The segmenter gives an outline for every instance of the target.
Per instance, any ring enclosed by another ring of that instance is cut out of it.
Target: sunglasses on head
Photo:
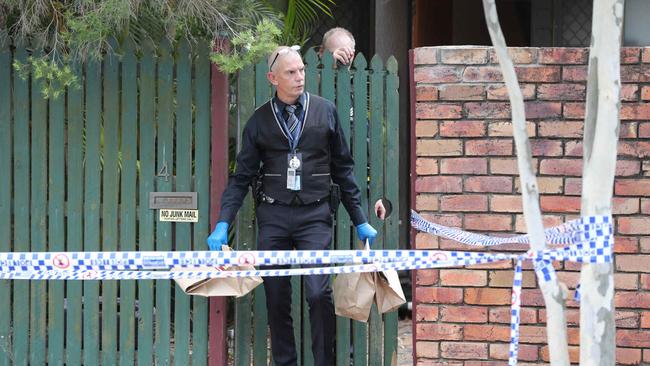
[[[272,67],[273,67],[280,54],[283,54],[288,52],[292,50],[296,52],[297,52],[300,50],[300,46],[298,45],[293,45],[293,46],[286,48],[284,48],[277,52],[271,63],[269,67],[269,71],[272,71]]]

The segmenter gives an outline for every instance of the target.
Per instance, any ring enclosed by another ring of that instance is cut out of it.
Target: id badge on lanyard
[[[287,189],[297,191],[301,190],[301,184],[302,162],[302,153],[289,153],[287,156]]]

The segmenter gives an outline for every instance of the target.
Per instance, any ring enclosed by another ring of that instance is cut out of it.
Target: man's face
[[[304,91],[305,68],[301,57],[297,53],[291,52],[284,54],[280,54],[272,69],[267,76],[272,85],[276,86],[278,96],[283,102],[293,104]]]

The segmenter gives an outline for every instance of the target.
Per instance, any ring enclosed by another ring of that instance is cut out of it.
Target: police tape
[[[532,260],[535,272],[540,281],[552,281],[556,279],[555,271],[552,265],[553,260],[593,263],[612,263],[613,230],[611,216],[607,215],[585,217],[545,230],[545,237],[547,244],[568,246],[542,251],[546,253],[542,255],[533,251],[529,251],[527,256],[517,257],[514,274],[511,304],[511,328],[508,365],[513,366],[517,365],[520,333],[519,333],[521,310],[522,280],[523,276],[522,265],[522,260]],[[411,221],[412,226],[418,230],[473,246],[490,246],[511,243],[525,244],[530,242],[529,236],[522,235],[505,238],[488,236],[464,231],[439,225],[426,220],[412,210]],[[579,299],[579,284],[576,290],[576,299]]]
[[[46,279],[50,276],[57,279],[87,279],[100,278],[81,274],[90,273],[112,272],[111,279],[132,279],[147,278],[163,279],[184,278],[182,272],[156,271],[144,271],[143,268],[152,267],[161,269],[182,268],[190,270],[197,267],[232,265],[238,266],[245,265],[290,265],[294,264],[316,266],[323,265],[356,263],[368,265],[310,268],[294,268],[285,270],[227,271],[229,274],[191,272],[191,278],[204,275],[208,277],[261,276],[280,276],[316,274],[315,269],[327,274],[348,273],[344,268],[353,268],[359,271],[383,264],[385,269],[393,269],[390,265],[405,269],[441,268],[447,266],[459,266],[500,261],[521,259],[537,261],[563,260],[577,262],[605,263],[611,261],[608,254],[611,250],[609,242],[596,240],[560,248],[551,248],[540,251],[529,251],[523,254],[429,250],[373,250],[341,251],[297,251],[275,252],[270,251],[224,252],[169,252],[168,257],[157,255],[149,257],[138,252],[122,252],[123,256],[128,258],[129,254],[133,254],[130,259],[118,258],[104,258],[101,252],[85,253],[81,252],[65,253],[20,253],[7,254],[6,258],[0,259],[0,278],[22,278],[17,276],[9,277],[13,273],[39,273]],[[203,258],[180,257],[184,254],[207,255]],[[87,253],[89,258],[78,258]],[[136,273],[142,273],[144,277],[137,277]],[[271,256],[282,252],[283,256]],[[35,254],[43,254],[42,258]],[[117,274],[124,273],[121,278]],[[143,273],[157,273],[156,275]],[[33,254],[35,258],[29,258]]]
[[[127,270],[185,268],[208,266],[235,265],[291,265],[295,264],[306,265],[320,265],[354,263],[400,262],[432,258],[443,260],[459,256],[482,257],[485,253],[439,251],[397,250],[346,250],[326,251],[233,251],[217,252],[213,251],[147,252],[104,252],[30,253],[0,253],[0,271],[71,270]]]
[[[556,245],[568,245],[582,242],[596,236],[602,236],[612,232],[611,220],[610,216],[603,215],[601,216],[590,216],[572,220],[558,226],[545,229],[545,236],[547,244]],[[450,239],[463,244],[482,247],[509,244],[530,244],[530,240],[529,235],[521,235],[506,237],[497,237],[473,233],[455,228],[448,227],[428,221],[414,211],[411,211],[411,225],[417,230]]]
[[[0,253],[0,272],[52,271],[61,270],[69,271],[76,270],[100,271],[111,270],[132,271],[148,269],[163,269],[229,265],[302,265],[355,264],[393,262],[404,262],[434,258],[442,263],[447,260],[463,259],[487,256],[496,259],[500,254],[481,252],[446,251],[434,250],[343,250],[323,251],[200,251],[138,252],[132,251],[114,252],[22,252]],[[543,256],[548,260],[559,260],[582,261],[582,257],[602,255],[605,248],[585,248],[584,244],[592,238],[612,236],[612,229],[606,216],[595,219],[582,218],[549,230],[561,234],[553,236],[552,244],[561,241],[566,246],[547,249],[531,255]],[[430,223],[414,213],[411,224],[417,229],[474,246],[483,243],[493,245],[509,243],[526,244],[528,239],[525,235],[513,237],[493,237],[471,233]]]
[[[511,323],[511,334],[508,365],[517,365],[522,282],[522,261],[531,260],[539,281],[551,281],[557,278],[551,261],[567,261],[583,263],[612,263],[613,230],[610,215],[583,217],[544,231],[548,244],[560,246],[514,254],[502,253],[429,250],[347,250],[325,251],[235,251],[225,252],[203,251],[181,252],[128,252],[0,253],[0,279],[47,280],[142,280],[149,279],[158,280],[188,278],[195,279],[229,277],[315,275],[325,275],[358,272],[372,272],[388,270],[412,270],[451,267],[490,263],[509,260],[516,261],[512,294]],[[468,232],[436,224],[428,221],[412,211],[411,225],[418,230],[473,246],[489,246],[505,244],[528,244],[530,239],[527,235],[507,237],[495,237]],[[285,265],[299,264],[307,267],[258,270],[206,271],[192,267],[232,265]],[[332,266],[326,265],[350,263],[354,265]],[[171,268],[182,268],[171,272]],[[145,269],[167,269],[154,271]]]
[[[268,277],[303,275],[326,275],[359,272],[375,272],[389,270],[405,270],[439,268],[488,263],[507,259],[508,258],[484,257],[476,257],[463,260],[440,261],[435,259],[419,259],[401,262],[380,262],[368,264],[351,265],[331,267],[318,267],[254,270],[221,270],[217,271],[195,270],[190,269],[174,271],[133,271],[111,270],[45,270],[0,272],[0,279],[24,279],[37,280],[41,279],[56,280],[98,280],[153,279],[157,280],[166,279],[193,279],[216,278],[247,277],[255,276]]]
[[[175,279],[186,278],[190,279],[259,276],[263,277],[300,275],[335,274],[357,272],[372,272],[388,270],[409,270],[439,268],[462,266],[491,263],[509,260],[531,260],[536,261],[567,260],[577,262],[608,263],[607,256],[597,254],[608,250],[607,241],[600,244],[594,243],[594,247],[584,248],[577,244],[572,250],[562,250],[552,249],[541,251],[530,251],[524,254],[483,253],[452,251],[426,251],[427,256],[409,257],[393,257],[392,259],[402,258],[402,260],[389,261],[372,252],[387,252],[385,251],[361,251],[365,256],[359,254],[360,258],[375,258],[380,260],[363,264],[340,266],[314,267],[309,261],[301,263],[312,267],[257,270],[233,270],[215,271],[197,270],[187,266],[185,270],[165,271],[95,269],[90,265],[84,269],[41,269],[36,265],[34,269],[5,271],[0,269],[0,279],[11,279],[84,280],[115,280],[138,279]],[[334,262],[338,262],[343,257],[334,257]],[[398,251],[388,251],[394,254]],[[311,254],[321,253],[317,251]]]

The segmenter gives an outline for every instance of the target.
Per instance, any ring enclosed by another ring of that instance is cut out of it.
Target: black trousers
[[[295,206],[262,203],[257,207],[258,232],[258,250],[325,250],[330,249],[332,238],[332,220],[328,201],[311,205]],[[271,334],[272,355],[276,366],[297,366],[297,357],[291,312],[291,295],[292,291],[290,277],[266,277],[264,280],[268,317]],[[311,275],[303,277],[309,310],[314,361],[316,366],[330,366],[335,364],[334,350],[335,317],[331,289],[329,285],[329,275]],[[289,266],[267,266],[265,268],[286,268]]]

